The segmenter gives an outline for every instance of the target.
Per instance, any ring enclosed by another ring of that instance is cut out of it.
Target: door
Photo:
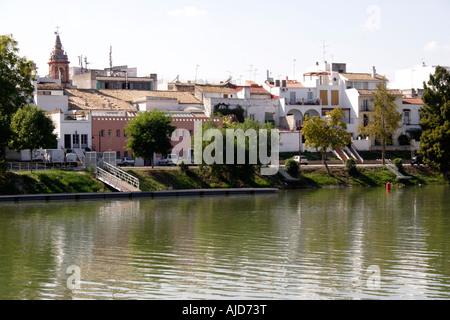
[[[71,135],[69,134],[65,134],[64,137],[64,148],[67,149],[71,149]]]
[[[290,92],[290,104],[295,104],[296,102],[296,92]]]

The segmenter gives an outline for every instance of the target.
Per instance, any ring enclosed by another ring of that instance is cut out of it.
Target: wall
[[[55,125],[55,132],[58,137],[58,143],[57,148],[60,149],[65,147],[65,135],[70,133],[71,137],[71,144],[73,144],[73,139],[72,135],[78,134],[80,145],[81,143],[81,135],[87,135],[87,147],[92,149],[92,132],[91,128],[92,126],[91,115],[86,113],[85,120],[67,120],[67,114],[60,112],[62,113],[54,113],[50,115]],[[72,145],[71,149],[73,149],[73,145]]]
[[[59,91],[52,91],[52,95],[42,95],[36,94],[35,97],[35,101],[37,106],[45,111],[52,111],[56,109],[60,109],[64,112],[68,110],[68,96],[64,95],[63,96],[63,91],[57,92]]]
[[[95,89],[97,88],[95,71],[91,71],[83,74],[77,75],[76,75],[72,77],[72,85],[78,89]]]
[[[255,120],[261,123],[265,123],[266,113],[273,113],[274,115],[275,126],[279,126],[279,121],[280,103],[278,99],[253,99],[213,98],[205,98],[204,103],[204,109],[207,115],[211,115],[213,111],[215,105],[222,103],[224,104],[228,104],[230,108],[236,108],[239,104],[246,112],[246,116],[249,118],[252,113]]]

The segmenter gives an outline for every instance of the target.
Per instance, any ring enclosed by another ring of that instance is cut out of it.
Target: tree
[[[129,137],[127,141],[127,148],[131,149],[135,157],[141,157],[145,159],[151,159],[152,169],[154,166],[154,161],[153,157],[156,152],[166,156],[172,148],[171,140],[171,136],[176,127],[171,125],[171,117],[164,112],[156,110],[146,112],[142,112],[132,120],[130,122],[125,129],[125,131]]]
[[[434,75],[430,75],[430,79],[427,86],[424,82],[424,91],[422,98],[424,102],[424,106],[421,110],[421,118],[420,125],[422,129],[422,134],[420,139],[421,143],[419,153],[424,156],[424,161],[431,166],[437,169],[447,177],[450,169],[450,74],[445,68],[438,66]]]
[[[395,102],[396,97],[387,89],[387,83],[384,81],[377,85],[377,90],[373,95],[374,101],[374,112],[370,113],[368,123],[366,127],[359,126],[359,132],[364,135],[369,135],[371,139],[380,141],[382,145],[382,163],[385,164],[386,144],[391,142],[392,136],[400,126],[400,122],[402,118],[402,114],[397,111],[397,105]]]
[[[9,143],[10,147],[17,151],[26,149],[30,149],[30,158],[32,162],[33,150],[37,149],[40,147],[45,148],[49,148],[55,145],[57,137],[53,132],[55,128],[53,121],[48,117],[46,116],[44,111],[35,106],[26,105],[18,110],[12,117],[10,128],[13,135]]]
[[[18,57],[18,44],[12,37],[12,35],[1,35],[0,38],[0,161],[4,161],[5,157],[5,148],[8,144],[12,134],[10,126],[12,115],[21,107],[30,102],[34,89],[32,82],[33,78],[32,74],[33,62],[28,60],[24,57]]]
[[[261,156],[265,151],[274,157],[274,153],[272,147],[272,129],[276,129],[272,123],[261,124],[257,121],[246,118],[243,123],[223,121],[223,127],[219,127],[215,122],[207,121],[202,124],[202,135],[206,136],[210,129],[214,130],[215,134],[209,139],[202,138],[202,144],[201,148],[202,154],[202,165],[207,165],[211,170],[212,175],[218,178],[224,178],[229,180],[234,186],[240,181],[252,181],[255,176],[255,168],[262,165]],[[211,154],[210,158],[206,161],[204,153]],[[192,140],[195,147],[195,135]],[[266,150],[262,149],[263,145],[267,146]],[[266,135],[261,134],[262,130]]]
[[[328,147],[334,150],[343,148],[351,142],[349,133],[347,133],[347,126],[343,121],[345,114],[340,108],[336,108],[327,114],[324,120],[319,116],[315,116],[310,119],[306,116],[303,126],[302,133],[305,138],[305,145],[319,151],[322,155],[322,161],[329,175],[330,173],[326,160],[326,154]]]

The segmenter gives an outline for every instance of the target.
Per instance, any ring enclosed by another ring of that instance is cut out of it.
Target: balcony
[[[370,107],[366,105],[362,105],[359,110],[361,111],[359,112],[374,112],[373,108]]]
[[[86,114],[65,114],[64,116],[64,120],[69,121],[88,121],[88,115]]]

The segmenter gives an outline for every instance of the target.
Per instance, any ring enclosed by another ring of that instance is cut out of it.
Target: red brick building
[[[132,118],[136,117],[136,112],[132,111],[94,110],[93,110],[91,111],[92,121],[92,149],[98,152],[115,151],[117,154],[117,158],[128,157],[132,157],[132,151],[127,148],[127,137],[125,133],[125,128]],[[172,116],[172,120],[171,124],[177,127],[173,134],[173,139],[172,144],[174,147],[178,146],[175,150],[180,157],[185,152],[187,153],[191,143],[191,138],[194,132],[195,121],[215,121],[219,127],[223,125],[223,119],[220,117],[209,118],[202,113],[188,112],[167,112]]]

